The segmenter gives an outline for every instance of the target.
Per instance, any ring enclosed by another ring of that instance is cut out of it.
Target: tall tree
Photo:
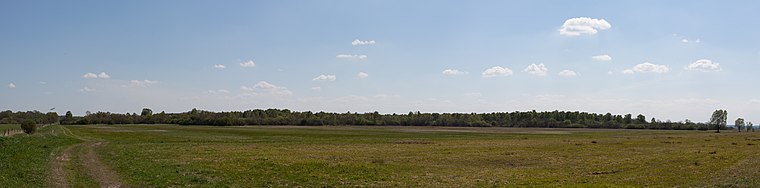
[[[742,132],[741,131],[744,127],[745,126],[745,122],[743,118],[737,118],[739,119],[735,120],[735,124],[734,124],[736,127],[738,131],[738,132]]]
[[[141,113],[141,116],[152,116],[153,113],[151,109],[147,108],[144,108]]]
[[[714,111],[710,119],[710,125],[714,126],[716,128],[716,132],[719,133],[720,133],[720,129],[725,126],[726,126],[727,116],[727,111],[725,110],[720,109],[715,111]]]
[[[752,122],[748,122],[747,125],[747,131],[748,133],[751,129],[752,132],[754,132],[754,128]]]

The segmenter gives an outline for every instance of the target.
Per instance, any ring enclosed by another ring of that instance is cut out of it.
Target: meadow
[[[35,136],[16,136],[0,140],[0,158],[4,163],[12,159],[21,164],[1,166],[6,170],[0,180],[4,185],[21,185],[19,179],[44,174],[46,178],[33,179],[31,185],[94,187],[103,186],[105,182],[133,187],[229,187],[353,187],[358,186],[381,187],[466,187],[503,186],[725,186],[760,187],[760,133],[699,131],[594,129],[415,127],[318,126],[314,127],[288,126],[262,126],[228,127],[163,125],[112,125],[63,126],[57,125],[44,128]],[[18,159],[21,154],[35,160],[27,162]],[[92,172],[105,171],[105,178]],[[24,150],[18,145],[27,145],[30,149]]]

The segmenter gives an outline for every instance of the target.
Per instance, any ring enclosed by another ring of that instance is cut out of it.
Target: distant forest
[[[676,122],[666,121],[659,121],[654,118],[648,119],[643,115],[634,116],[630,114],[620,115],[614,115],[610,113],[602,114],[574,111],[552,111],[538,112],[534,110],[525,112],[461,113],[432,113],[410,112],[406,114],[354,113],[310,112],[312,111],[299,112],[282,109],[259,109],[243,111],[221,112],[215,112],[193,109],[187,112],[179,113],[153,113],[152,109],[144,108],[140,114],[134,113],[121,114],[106,112],[88,113],[84,116],[73,116],[70,111],[61,116],[54,112],[43,113],[38,111],[20,112],[4,111],[0,112],[0,124],[14,124],[26,119],[31,119],[41,124],[49,124],[58,122],[65,125],[106,124],[169,124],[192,125],[232,126],[255,125],[294,125],[313,126],[328,125],[391,126],[447,126],[470,127],[526,127],[549,128],[599,128],[622,129],[663,129],[686,130],[706,130],[716,128],[706,123],[695,123],[688,120]],[[721,129],[730,129],[724,125]]]

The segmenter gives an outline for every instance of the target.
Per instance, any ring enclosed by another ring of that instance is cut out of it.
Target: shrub
[[[31,120],[25,120],[27,121],[22,122],[21,127],[23,131],[27,134],[32,134],[36,132],[37,128],[37,126],[35,122]]]

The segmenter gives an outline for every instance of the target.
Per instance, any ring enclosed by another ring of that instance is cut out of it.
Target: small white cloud
[[[334,75],[320,75],[318,76],[314,78],[313,77],[313,81],[334,81],[336,80],[336,76]]]
[[[87,73],[81,76],[84,78],[89,79],[93,79],[98,77],[97,74],[91,73]]]
[[[522,71],[527,73],[540,76],[544,76],[546,75],[548,70],[544,64],[531,64]]]
[[[244,91],[252,91],[255,90],[251,87],[245,86],[241,86],[240,89]]]
[[[322,89],[321,87],[317,86],[313,87],[310,88],[313,90],[317,90],[318,91]]]
[[[577,76],[577,73],[571,70],[563,70],[559,72],[558,75],[562,76],[569,77]]]
[[[92,92],[97,90],[92,88],[86,87],[83,88],[79,90],[82,92]]]
[[[17,88],[16,87],[16,85],[14,83],[10,83],[6,86],[11,89]]]
[[[224,94],[231,93],[228,90],[224,89],[220,89],[216,90],[209,90],[205,93],[214,94]]]
[[[368,74],[364,72],[358,72],[356,76],[361,79],[365,79],[365,78],[369,77],[369,74]]]
[[[245,86],[241,86],[241,90],[247,91],[250,92],[258,91],[266,93],[273,96],[279,96],[277,97],[286,96],[291,96],[293,93],[285,87],[276,86],[276,85],[269,83],[265,81],[261,81],[252,87]],[[252,93],[255,94],[257,93]]]
[[[612,71],[608,71],[607,74],[610,75],[614,74],[614,72]]]
[[[468,72],[462,71],[455,69],[447,69],[443,71],[442,70],[442,74],[447,75],[463,75],[468,74]]]
[[[127,86],[134,87],[150,87],[151,85],[159,83],[158,81],[148,80],[131,80]]]
[[[364,41],[357,39],[356,39],[350,43],[354,46],[367,45],[375,44],[376,42],[374,40]]]
[[[467,97],[481,97],[482,95],[481,93],[477,92],[472,92],[468,93],[464,93],[463,95]]]
[[[347,54],[346,54],[340,54],[335,57],[339,59],[354,60],[364,60],[368,58],[366,55]]]
[[[720,63],[714,63],[710,60],[706,59],[700,59],[686,67],[687,70],[697,71],[706,72],[712,72],[721,71],[722,69],[719,64]]]
[[[488,69],[487,69],[483,72],[482,73],[482,77],[488,78],[491,77],[497,77],[510,76],[514,73],[513,72],[511,69],[502,67],[500,66],[495,66]]]
[[[643,73],[666,73],[670,71],[670,67],[669,69],[666,65],[661,65],[653,64],[648,62],[644,62],[646,63],[639,64],[630,69],[625,69],[622,73],[626,74]]]
[[[701,40],[699,39],[697,39],[693,42],[697,43],[701,43]]]
[[[37,82],[42,85],[48,84],[46,83],[48,82],[41,81]]]
[[[216,64],[212,66],[214,67],[213,68],[222,70],[226,68],[226,66],[221,64]]]
[[[612,60],[612,57],[606,54],[602,55],[599,55],[590,57],[593,59],[591,60],[598,61],[608,61]]]
[[[103,79],[109,79],[110,77],[110,75],[106,74],[108,73],[102,72],[98,74],[98,78]]]
[[[240,63],[240,66],[243,67],[249,67],[247,68],[255,67],[255,64],[253,60],[248,60],[242,63]]]
[[[595,35],[600,30],[605,30],[611,28],[611,24],[606,21],[607,20],[601,19],[594,19],[586,17],[581,17],[577,18],[573,18],[566,20],[562,26],[559,30],[561,35],[570,36],[579,36],[583,34],[591,35]]]
[[[92,73],[87,73],[81,76],[84,78],[89,79],[101,78],[99,79],[109,79],[110,77],[111,76],[104,72],[102,72],[98,74]]]

